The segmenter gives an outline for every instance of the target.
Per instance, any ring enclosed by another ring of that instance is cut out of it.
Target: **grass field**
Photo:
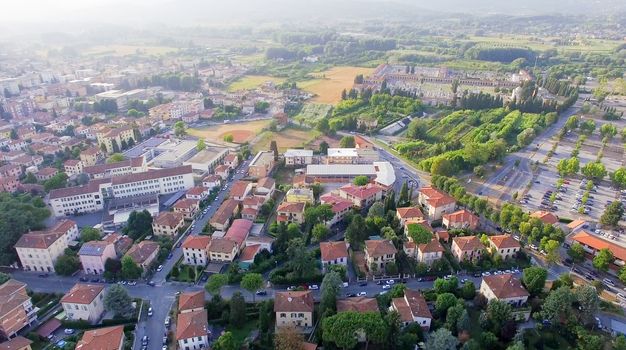
[[[260,120],[256,121],[239,123],[232,123],[207,127],[199,129],[188,129],[188,134],[198,137],[204,138],[208,140],[223,141],[224,136],[231,134],[233,135],[235,143],[242,143],[251,141],[259,132],[270,124],[271,120]]]
[[[105,46],[95,46],[85,50],[84,53],[87,55],[109,55],[120,56],[131,55],[137,53],[151,55],[162,55],[171,52],[177,51],[177,48],[162,46],[144,46],[122,45],[107,45]]]
[[[359,74],[368,75],[375,69],[373,68],[354,67],[346,66],[334,67],[328,70],[310,74],[314,79],[297,83],[299,87],[316,95],[311,101],[313,102],[329,104],[335,104],[341,100],[341,93],[343,89],[349,90],[353,85],[355,76]]]
[[[319,119],[323,118],[329,115],[332,106],[327,104],[307,103],[297,115],[292,118],[302,125],[315,126]]]
[[[278,132],[265,131],[258,142],[253,145],[253,149],[255,153],[262,150],[269,150],[271,141],[276,141],[279,151],[282,152],[290,148],[302,147],[315,139],[319,136],[319,132],[315,130],[305,130],[288,128]]]
[[[267,81],[271,81],[275,83],[282,83],[286,79],[267,76],[248,75],[240,78],[235,81],[228,86],[228,91],[231,92],[239,90],[248,90],[255,89]]]

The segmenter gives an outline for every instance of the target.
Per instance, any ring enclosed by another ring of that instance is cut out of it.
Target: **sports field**
[[[248,90],[255,89],[267,81],[271,81],[277,84],[281,83],[285,81],[285,79],[268,76],[251,75],[247,75],[238,79],[229,85],[227,90],[230,92],[241,90]]]
[[[355,76],[359,74],[369,75],[375,68],[369,68],[345,66],[335,67],[325,71],[310,74],[314,79],[296,83],[299,87],[316,95],[310,102],[330,104],[335,104],[339,102],[341,98],[341,93],[344,89],[348,90],[352,88]]]
[[[239,123],[233,123],[211,126],[198,129],[188,129],[187,131],[190,135],[207,139],[221,142],[226,135],[233,135],[233,142],[238,143],[251,142],[259,132],[270,124],[271,120],[259,120],[257,121]]]

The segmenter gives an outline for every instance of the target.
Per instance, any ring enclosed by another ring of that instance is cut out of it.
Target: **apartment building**
[[[453,242],[451,247],[452,253],[457,259],[459,261],[467,260],[474,261],[480,259],[482,252],[486,249],[477,236],[467,236],[463,237],[457,237],[453,238]]]
[[[208,330],[207,311],[205,309],[182,313],[178,315],[176,327],[176,340],[178,344],[178,348],[182,350],[192,350],[208,348]]]
[[[105,327],[96,329],[86,330],[81,339],[77,344],[75,350],[123,350],[125,341],[124,327],[122,324],[117,326]]]
[[[135,142],[134,138],[135,138],[133,129],[129,127],[121,127],[113,129],[106,128],[96,133],[96,136],[98,144],[101,148],[105,147],[108,154],[119,152],[124,148],[124,145],[131,145]]]
[[[192,220],[193,218],[200,209],[199,204],[199,200],[195,199],[184,198],[179,200],[174,204],[173,208],[174,212],[179,213],[183,215],[185,219]]]
[[[510,235],[503,235],[488,236],[490,246],[490,250],[495,254],[500,256],[504,260],[511,258],[514,258],[516,254],[520,251],[521,247],[520,243],[516,240]]]
[[[80,249],[78,254],[83,270],[87,274],[103,274],[105,271],[105,264],[108,259],[116,259],[117,257],[114,244],[106,241],[91,241],[83,244]]]
[[[365,240],[365,254],[367,265],[368,270],[374,266],[375,266],[380,270],[384,269],[385,265],[388,263],[395,263],[395,257],[397,250],[391,241],[387,240]]]
[[[154,235],[159,235],[170,236],[172,237],[177,235],[180,231],[184,225],[184,219],[185,217],[183,213],[175,212],[160,212],[157,217],[153,221],[152,226]]]
[[[443,215],[454,211],[456,206],[456,202],[454,198],[444,192],[432,187],[423,187],[419,189],[418,202],[425,208],[428,219],[432,221],[442,219]]]
[[[74,159],[70,159],[64,162],[64,170],[67,175],[71,177],[82,173],[83,171],[83,162],[79,160]]]
[[[15,336],[20,330],[36,321],[38,308],[34,307],[28,294],[25,283],[11,279],[0,285],[0,300],[3,300],[0,304],[0,337],[7,338]]]
[[[390,311],[396,311],[400,316],[400,320],[404,326],[413,323],[419,324],[424,331],[429,331],[432,320],[432,314],[431,314],[425,299],[421,293],[410,289],[406,289],[403,297],[397,298],[393,298],[390,308]]]
[[[180,314],[185,313],[199,311],[203,310],[205,305],[205,294],[203,289],[199,291],[191,292],[185,292],[180,294],[178,300],[178,311]]]
[[[253,159],[250,164],[248,170],[248,176],[256,178],[260,178],[269,176],[273,169],[275,165],[275,161],[273,152],[269,151],[260,151]]]
[[[197,236],[188,236],[182,244],[184,264],[194,266],[206,266],[209,261],[209,256],[208,249],[211,242],[211,236],[199,235]]]
[[[134,245],[127,251],[126,255],[131,257],[134,262],[138,265],[143,268],[144,274],[149,269],[151,264],[156,260],[160,247],[157,242],[149,241],[142,241]]]
[[[37,231],[22,235],[14,246],[16,250],[23,269],[29,271],[54,272],[54,265],[58,257],[64,254],[64,250],[68,247],[68,241],[63,231]]]
[[[276,220],[279,222],[285,222],[290,223],[292,222],[300,224],[304,223],[304,219],[305,203],[301,202],[289,203],[291,202],[283,202],[276,208],[277,216]]]
[[[516,278],[511,274],[502,274],[483,277],[480,287],[480,292],[488,301],[495,300],[505,301],[515,307],[523,306],[527,301],[530,295],[526,289],[523,286],[520,280]]]
[[[360,208],[366,208],[375,202],[382,199],[385,192],[383,188],[375,184],[368,184],[364,186],[357,186],[353,184],[349,184],[343,186],[338,189],[338,195],[343,198],[352,201],[353,205]]]
[[[284,153],[285,165],[288,166],[298,166],[305,165],[313,163],[313,150],[293,149],[289,149]]]
[[[73,320],[84,320],[93,324],[99,320],[104,312],[104,293],[105,289],[104,285],[76,283],[69,292],[64,295],[60,301],[68,319]]]
[[[463,229],[476,230],[479,225],[479,218],[466,209],[464,209],[451,213],[442,215],[442,227],[449,229]]]
[[[93,179],[111,178],[111,177],[144,172],[148,171],[144,156],[132,158],[118,162],[108,163],[89,166],[84,167],[83,172],[89,175]]]
[[[89,148],[85,150],[80,153],[80,159],[83,163],[83,166],[86,167],[96,165],[99,160],[103,158],[103,156],[99,147],[94,146]]]
[[[314,300],[311,291],[289,291],[285,292],[276,292],[275,297],[274,308],[276,323],[276,328],[287,327],[295,327],[299,328],[304,327],[312,327],[313,325]]]

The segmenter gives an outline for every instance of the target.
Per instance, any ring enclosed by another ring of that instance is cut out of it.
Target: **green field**
[[[284,82],[286,80],[283,78],[278,78],[269,76],[247,75],[236,80],[228,86],[228,91],[232,92],[240,90],[251,90],[257,88],[266,82],[270,81],[277,84]]]
[[[323,118],[329,115],[333,105],[324,104],[308,103],[310,104],[305,104],[301,111],[295,116],[292,118],[296,121],[301,125],[307,125],[312,127],[316,125],[319,119]]]

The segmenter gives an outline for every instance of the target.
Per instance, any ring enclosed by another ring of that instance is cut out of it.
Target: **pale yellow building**
[[[65,236],[65,233],[59,231],[57,232],[33,232],[22,235],[18,241],[14,246],[16,250],[23,269],[27,271],[55,272],[54,265],[58,257],[64,254],[64,250],[68,247],[68,241]]]
[[[63,296],[61,303],[68,319],[73,320],[84,320],[95,324],[101,317],[104,312],[104,291],[105,289],[103,285],[77,283],[68,293]]]
[[[101,148],[104,143],[107,153],[112,153],[119,152],[123,148],[123,144],[128,144],[132,138],[134,141],[134,133],[132,128],[125,127],[111,129],[109,128],[105,128],[100,131],[96,133],[97,141]],[[117,144],[117,148],[113,146]]]
[[[286,292],[276,292],[274,305],[274,309],[276,318],[276,327],[296,327],[300,328],[313,326],[313,321],[314,301],[312,293],[309,291],[288,291]]]

